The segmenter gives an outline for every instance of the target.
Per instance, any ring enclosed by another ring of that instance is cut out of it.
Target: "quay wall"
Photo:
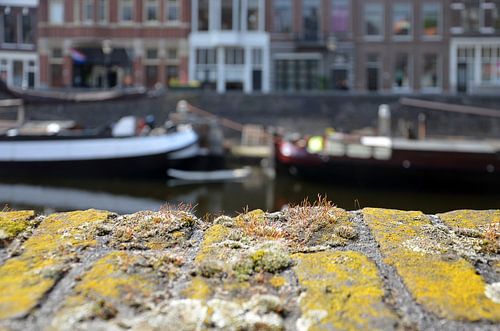
[[[307,330],[328,329],[353,330],[497,330],[500,325],[500,210],[461,210],[433,215],[412,211],[370,208],[350,212],[336,207],[331,202],[321,199],[312,207],[306,204],[277,212],[249,211],[234,217],[223,216],[198,219],[187,206],[164,206],[158,211],[143,211],[125,216],[98,210],[76,211],[37,216],[33,211],[0,211],[0,330],[229,330]]]
[[[416,130],[418,113],[426,114],[428,134],[446,136],[494,137],[500,139],[500,118],[487,117],[402,106],[398,101],[405,95],[337,94],[318,93],[300,94],[271,94],[265,95],[257,94],[247,95],[235,92],[222,95],[206,91],[173,91],[167,91],[165,96],[149,99],[115,101],[95,103],[36,105],[27,105],[27,117],[34,119],[60,119],[71,118],[85,125],[95,126],[115,121],[122,116],[130,114],[142,116],[153,114],[161,122],[167,118],[169,112],[173,111],[178,101],[184,99],[196,106],[220,116],[245,124],[251,123],[278,126],[293,131],[304,133],[320,133],[328,126],[340,131],[349,131],[377,126],[378,105],[385,103],[391,105],[393,132],[398,132],[401,120],[407,120]],[[477,96],[440,95],[408,96],[433,101],[489,108],[500,112],[500,92],[499,95]]]

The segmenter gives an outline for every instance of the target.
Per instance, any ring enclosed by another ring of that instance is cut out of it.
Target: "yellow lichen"
[[[212,289],[202,277],[194,277],[191,282],[189,286],[183,291],[184,296],[191,299],[206,300],[210,297],[212,293]]]
[[[457,228],[476,229],[481,226],[485,226],[494,223],[500,223],[500,210],[486,210],[482,211],[468,210],[459,210],[441,214],[437,214],[445,224],[452,228]]]
[[[0,212],[0,240],[7,240],[9,241],[13,239],[20,233],[26,230],[30,224],[30,219],[34,217],[35,214],[34,211],[12,211],[10,212]]]
[[[77,295],[70,300],[84,301],[85,298],[98,299],[119,299],[127,295],[133,295],[134,297],[147,296],[153,288],[146,278],[136,274],[129,274],[125,272],[127,266],[133,264],[137,258],[132,254],[125,252],[112,252],[95,263],[93,267],[87,272],[75,288]]]
[[[280,288],[284,286],[286,284],[286,280],[284,277],[280,276],[273,276],[269,281],[269,282],[272,286],[276,288]]]
[[[0,320],[25,315],[35,306],[48,290],[53,287],[55,283],[66,268],[65,263],[78,248],[83,248],[95,244],[93,232],[89,230],[90,225],[100,223],[107,219],[109,213],[94,210],[54,214],[46,218],[40,225],[34,235],[25,242],[24,251],[21,256],[8,260],[0,269]]]
[[[430,226],[430,220],[420,212],[408,212],[393,210],[367,208],[363,210],[364,218],[381,248],[382,252],[386,257],[385,262],[394,266],[415,299],[420,304],[440,317],[456,320],[470,321],[487,320],[496,322],[500,321],[500,305],[493,302],[485,296],[485,282],[468,262],[460,258],[453,260],[446,259],[438,253],[429,253],[412,250],[401,243],[418,236],[432,242],[436,240],[428,236],[424,230],[424,226]]]
[[[200,263],[210,258],[216,257],[221,250],[214,246],[214,244],[221,242],[226,239],[230,232],[230,229],[220,224],[215,224],[205,231],[204,238],[199,251],[196,257],[195,262]]]
[[[384,291],[374,263],[361,253],[353,252],[319,252],[311,254],[296,254],[292,256],[297,263],[294,269],[300,284],[307,290],[299,301],[302,314],[297,323],[301,329],[317,330],[330,329],[352,330],[385,329],[393,329],[396,323],[397,317],[383,302]]]

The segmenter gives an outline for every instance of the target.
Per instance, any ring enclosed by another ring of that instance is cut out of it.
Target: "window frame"
[[[392,38],[395,41],[409,41],[413,40],[414,29],[413,8],[413,7],[411,2],[398,2],[392,4],[391,32]],[[400,35],[396,34],[395,27],[395,22],[396,6],[404,6],[408,9],[409,17],[409,21],[410,25],[409,29],[408,34]]]
[[[369,2],[364,4],[363,9],[363,17],[361,21],[362,27],[362,31],[365,41],[381,41],[385,39],[385,35],[386,33],[385,29],[386,25],[385,18],[386,15],[385,10],[385,4],[378,2]],[[377,6],[381,9],[380,13],[381,23],[380,30],[380,34],[374,35],[369,35],[367,32],[367,19],[366,21],[367,15],[367,10],[369,6]]]
[[[486,11],[488,10],[492,11],[491,15],[493,15],[496,8],[496,3],[492,1],[486,1],[482,0],[480,3],[480,7],[479,28],[480,32],[486,34],[491,34],[495,33],[495,27],[493,26],[489,27],[485,26],[486,16]]]
[[[292,2],[288,0],[274,0],[272,4],[273,21],[272,32],[278,34],[289,34],[293,32],[294,9],[293,7],[294,7]],[[277,28],[277,24],[275,18],[276,12],[277,14],[276,8],[283,8],[283,3],[289,5],[289,12],[290,14],[289,19],[290,17],[289,26],[289,31],[285,31],[279,30]],[[280,4],[280,6],[276,5]]]
[[[63,25],[65,22],[65,5],[64,0],[50,0],[49,4],[48,13],[48,17],[47,17],[49,25]],[[52,20],[52,6],[56,3],[62,4],[61,5],[62,9],[61,16],[60,20]]]
[[[160,4],[159,0],[144,0],[143,3],[143,22],[148,25],[155,25],[159,24],[161,18],[159,14],[160,10]],[[148,11],[149,7],[154,1],[154,6],[156,7],[155,11],[155,15],[156,15],[155,19],[151,20],[148,17]]]
[[[340,0],[341,1],[345,1],[347,4],[347,22],[346,31],[334,31],[333,25],[334,2],[339,0],[330,0],[330,6],[331,4],[329,19],[330,17],[330,27],[329,31],[333,34],[350,35],[352,32],[352,15],[349,14],[352,13],[353,6],[352,5],[352,1],[348,0]]]
[[[97,0],[97,4],[96,13],[97,14],[96,18],[96,22],[100,24],[106,24],[109,22],[109,18],[110,8],[109,0]],[[101,18],[100,15],[101,14],[100,7],[101,3],[104,3],[104,18]]]
[[[81,22],[84,24],[89,25],[93,24],[96,20],[95,19],[95,2],[92,0],[83,0],[82,13],[82,17]],[[87,15],[89,14],[87,5],[88,7],[89,3],[91,7],[90,13],[90,17],[89,19]]]
[[[394,55],[392,81],[392,91],[396,93],[407,93],[412,91],[413,87],[413,58],[410,52],[395,52]],[[399,55],[406,55],[407,64],[407,72],[408,78],[407,76],[408,86],[397,86],[396,81],[396,70],[397,60]]]
[[[443,57],[441,54],[434,52],[435,53],[429,52],[424,52],[422,55],[422,66],[421,70],[422,74],[420,76],[420,88],[422,92],[427,93],[438,93],[442,91],[443,81]],[[424,77],[423,73],[425,68],[425,57],[429,55],[436,55],[436,65],[437,83],[435,87],[424,87],[422,83]]]
[[[181,1],[179,0],[165,0],[164,3],[164,21],[168,24],[178,23],[181,22],[181,13],[182,15],[181,6]],[[177,12],[177,16],[175,20],[173,20],[169,19],[169,11],[171,6],[170,3],[170,2],[174,1],[176,2]]]
[[[132,0],[120,0],[119,5],[118,20],[119,24],[124,25],[130,25],[134,24],[135,20],[134,5],[134,1]],[[124,20],[123,13],[123,11],[125,7],[125,3],[130,3],[131,7],[131,19],[129,20]]]
[[[422,4],[421,11],[421,23],[420,28],[422,29],[421,38],[422,40],[429,41],[438,41],[442,40],[443,36],[443,18],[444,20],[443,13],[443,4],[440,2],[433,1],[435,2],[425,2]],[[433,5],[437,5],[438,11],[438,17],[437,34],[435,35],[425,35],[424,30],[425,32],[425,8],[426,4],[428,6]]]

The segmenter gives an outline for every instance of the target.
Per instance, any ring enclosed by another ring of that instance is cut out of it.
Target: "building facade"
[[[440,93],[449,89],[449,61],[448,57],[450,32],[448,27],[450,5],[448,0],[438,1],[429,0],[421,1],[397,0],[368,0],[366,1],[355,1],[353,10],[358,18],[354,28],[356,55],[356,71],[355,86],[358,91],[378,91],[396,93]]]
[[[449,64],[448,59],[450,35],[448,25],[449,1],[428,0],[422,1],[398,0],[272,0],[267,3],[270,14],[267,18],[268,28],[271,34],[272,73],[274,89],[278,91],[317,90],[365,91],[438,93],[449,89]]]
[[[348,0],[269,0],[267,4],[267,28],[271,35],[271,55],[273,87],[276,91],[301,91],[327,89],[347,90],[352,89],[354,81],[354,64],[355,54],[353,46],[353,10],[352,1]]]
[[[270,88],[270,65],[269,61],[270,43],[269,35],[265,30],[265,0],[192,0],[191,25],[192,31],[189,37],[189,65],[190,79],[199,81],[205,86],[215,87],[218,92],[222,93],[229,89],[236,89],[248,92],[259,91],[268,92]]]
[[[88,87],[95,88],[137,85],[151,87],[159,83],[165,85],[188,82],[188,55],[187,38],[190,28],[190,0],[39,0],[39,34],[40,82],[43,87]]]
[[[212,88],[222,93],[228,90],[241,90],[247,93],[277,91],[289,92],[322,90],[388,93],[495,93],[500,91],[500,0],[38,0],[0,0],[0,77],[10,85],[22,87],[80,87],[101,88],[136,85],[152,87],[157,84],[174,85],[197,81],[205,88]]]
[[[38,63],[38,57],[36,49],[37,39],[37,3],[33,0],[0,0],[0,78],[8,84],[12,86],[27,88],[33,88],[39,86]]]
[[[450,83],[452,92],[477,94],[482,93],[500,93],[500,0],[466,0],[464,1],[452,1],[451,6],[450,27],[451,35],[449,56],[450,60]]]

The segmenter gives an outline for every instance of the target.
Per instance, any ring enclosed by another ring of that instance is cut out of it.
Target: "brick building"
[[[271,32],[271,46],[274,86],[275,90],[312,90],[323,89],[390,92],[439,92],[448,89],[448,47],[449,34],[447,27],[448,1],[370,0],[273,0],[268,2],[268,27]]]
[[[31,88],[38,86],[39,79],[38,72],[38,56],[36,51],[37,29],[37,0],[0,0],[0,79],[4,80],[7,84],[18,87]]]
[[[40,82],[42,86],[55,87],[89,87],[93,88],[134,85],[153,86],[157,83],[168,85],[178,80],[185,83],[188,78],[188,59],[187,38],[190,28],[190,0],[39,0],[39,34]]]
[[[353,26],[356,52],[356,68],[355,89],[361,91],[379,91],[399,93],[419,92],[424,93],[438,93],[449,90],[449,63],[448,59],[449,49],[449,1],[445,1],[369,0],[367,1],[353,1],[353,11],[359,19]]]
[[[222,93],[230,88],[248,92],[329,90],[392,93],[494,93],[500,89],[500,0],[209,0],[39,0],[37,29],[37,0],[0,0],[0,24],[4,27],[0,39],[0,74],[9,84],[27,87],[108,87],[134,84],[152,87],[157,83],[166,84],[195,80]]]

